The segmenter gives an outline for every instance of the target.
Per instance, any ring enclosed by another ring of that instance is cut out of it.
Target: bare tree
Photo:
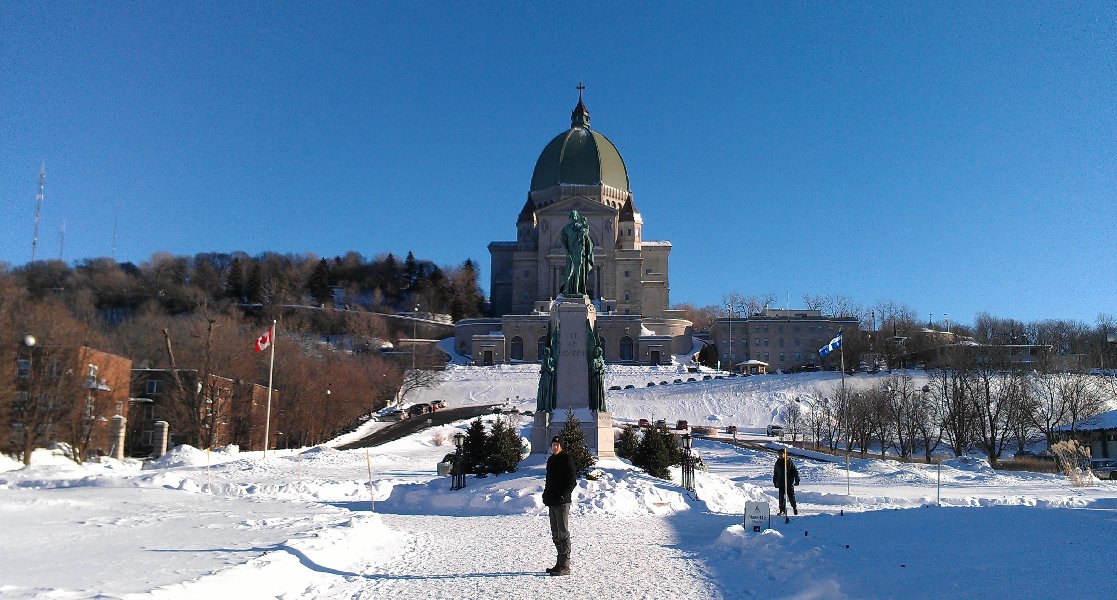
[[[409,369],[404,373],[397,398],[397,403],[402,403],[407,394],[418,389],[433,389],[442,383],[442,371],[435,371],[419,369]]]

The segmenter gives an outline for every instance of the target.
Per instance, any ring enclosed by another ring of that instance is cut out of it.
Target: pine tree
[[[262,270],[259,263],[254,263],[250,272],[245,288],[245,296],[248,303],[253,304],[260,304],[263,300]]]
[[[585,437],[580,424],[572,411],[568,409],[566,422],[558,435],[564,452],[569,452],[574,462],[576,473],[585,474],[596,462],[596,458],[588,449],[585,442]]]
[[[636,428],[629,426],[624,428],[615,446],[615,452],[618,457],[631,461],[635,455],[640,441],[636,433]]]
[[[488,439],[488,456],[486,460],[491,473],[497,473],[514,472],[517,468],[521,457],[520,452],[520,441],[515,429],[511,424],[498,419],[494,424]]]
[[[245,291],[244,273],[242,265],[239,258],[234,258],[231,263],[228,276],[226,280],[226,294],[234,299],[238,302],[244,301]]]
[[[419,270],[417,262],[412,252],[408,251],[404,264],[405,289],[408,291],[412,291],[418,282],[419,276]]]
[[[641,468],[654,477],[665,479],[670,477],[669,467],[682,462],[682,451],[678,446],[675,436],[665,428],[658,427],[646,432],[640,442],[632,460],[634,465]]]
[[[312,272],[307,283],[307,288],[316,303],[323,305],[332,303],[333,296],[332,289],[330,285],[330,269],[328,264],[325,259],[321,259]]]
[[[478,473],[480,466],[482,473],[484,469],[483,463],[487,452],[488,438],[483,421],[478,417],[468,426],[462,446],[462,460],[463,470],[467,473]]]

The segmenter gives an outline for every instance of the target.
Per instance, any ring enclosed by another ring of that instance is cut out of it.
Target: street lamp
[[[465,437],[463,433],[459,431],[453,437],[456,450],[452,472],[452,481],[451,490],[457,490],[465,487],[465,475],[463,467],[461,463],[462,453],[462,448]]]
[[[729,345],[728,354],[730,370],[734,369],[733,359],[732,334],[732,301],[727,302],[727,315],[729,323],[728,327],[729,337]]]
[[[412,370],[415,370],[416,366],[416,359],[415,355],[416,351],[417,325],[418,314],[419,308],[419,304],[416,304],[414,308],[413,327],[413,333],[411,349],[412,359]]]
[[[682,481],[683,487],[694,495],[694,499],[697,500],[697,495],[695,491],[694,476],[694,463],[691,454],[693,439],[689,432],[683,434],[682,438],[684,450],[684,459],[682,467]]]

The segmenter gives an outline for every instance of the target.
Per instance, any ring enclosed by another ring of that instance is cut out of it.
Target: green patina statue
[[[558,326],[549,336],[547,345],[544,349],[541,359],[540,378],[537,390],[537,412],[554,412],[557,402],[557,365],[559,339],[558,334]]]
[[[560,238],[560,242],[565,251],[567,259],[566,263],[567,267],[565,278],[560,290],[562,294],[570,296],[587,295],[588,274],[594,265],[593,250],[593,243],[589,230],[588,220],[579,214],[577,210],[571,210],[570,215],[570,222],[563,228]]]
[[[589,408],[594,411],[601,412],[606,412],[605,393],[605,363],[599,337],[587,321],[587,359],[589,370],[588,386]]]

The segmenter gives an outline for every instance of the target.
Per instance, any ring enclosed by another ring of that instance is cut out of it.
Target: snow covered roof
[[[1074,430],[1084,431],[1107,429],[1117,429],[1117,410],[1111,410],[1077,422],[1074,425]],[[1066,425],[1056,428],[1056,431],[1070,431],[1072,426]]]
[[[738,363],[737,362],[737,366],[769,366],[769,363],[753,359],[752,359]]]

